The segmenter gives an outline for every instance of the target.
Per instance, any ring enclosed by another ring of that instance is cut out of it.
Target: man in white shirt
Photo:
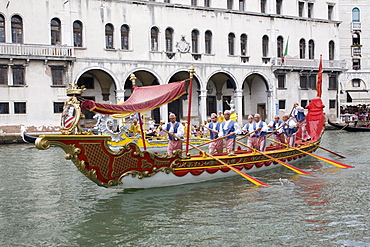
[[[297,129],[297,125],[295,121],[291,119],[289,119],[289,115],[287,114],[285,114],[282,119],[284,123],[284,125],[283,129],[288,145],[294,147],[295,145],[296,135]]]
[[[216,113],[212,113],[211,116],[211,122],[207,123],[205,126],[213,130],[208,130],[207,128],[204,128],[204,134],[208,133],[208,131],[210,131],[210,139],[213,140],[218,138],[220,136],[218,135],[220,131],[221,123],[217,121],[217,115]],[[223,151],[223,140],[221,139],[210,143],[209,144],[209,153],[212,155],[214,155],[215,151],[216,150],[218,154],[221,154]]]
[[[242,129],[242,131],[248,135],[249,134],[253,132],[253,122],[254,118],[253,115],[249,115],[247,119],[248,122],[246,123]],[[247,146],[251,147],[252,143],[251,144],[251,140],[248,136],[247,145]]]
[[[236,138],[236,134],[240,134],[241,133],[241,129],[237,122],[234,121],[230,119],[231,111],[227,110],[224,111],[224,116],[225,120],[226,121],[222,122],[220,131],[219,135],[220,137],[225,136],[230,134],[234,134],[233,135],[226,137],[225,140],[226,151],[227,151],[229,155],[234,155]]]
[[[274,120],[269,123],[268,126],[268,127],[273,129],[274,140],[283,143],[285,143],[285,137],[283,132],[282,125],[284,124],[283,121],[281,121],[279,116],[277,115],[275,115],[274,118]]]
[[[260,151],[264,152],[266,147],[266,136],[268,129],[267,125],[264,121],[260,120],[260,116],[259,114],[255,114],[254,117],[254,122],[252,125],[252,129],[250,130],[255,132],[249,136],[251,146],[259,151]]]
[[[168,155],[172,155],[173,151],[178,150],[182,150],[182,139],[184,135],[184,129],[183,125],[176,121],[176,115],[172,113],[169,116],[169,118],[170,122],[166,124],[164,128],[162,128],[162,126],[159,127],[161,131],[159,134],[164,135],[167,131],[169,140],[167,152]],[[166,131],[162,130],[165,129]]]

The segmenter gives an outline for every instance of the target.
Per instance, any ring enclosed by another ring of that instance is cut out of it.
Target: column
[[[116,90],[115,93],[116,91],[116,96],[117,104],[119,101],[123,102],[124,100],[124,95],[125,97],[124,93],[125,95],[125,90]]]
[[[238,117],[237,121],[240,126],[242,126],[243,122],[243,113],[242,111],[243,107],[242,96],[243,90],[241,89],[236,89],[234,92],[234,98],[236,110]]]
[[[167,122],[169,121],[168,116],[168,104],[166,104],[160,107],[160,116],[161,120],[165,120],[163,121]],[[180,119],[177,119],[177,121],[180,121]]]
[[[200,89],[199,99],[200,97],[199,103],[199,107],[200,123],[203,124],[204,120],[207,120],[207,91],[206,89],[202,89],[201,91]]]

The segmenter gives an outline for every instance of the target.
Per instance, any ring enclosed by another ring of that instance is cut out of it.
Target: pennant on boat
[[[320,60],[318,73],[317,86],[316,84],[317,97],[320,97],[321,99],[322,91],[322,75],[323,71],[322,64],[322,55],[320,55]]]

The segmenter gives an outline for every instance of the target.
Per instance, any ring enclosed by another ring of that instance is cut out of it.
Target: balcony
[[[282,63],[282,58],[277,58],[276,65],[277,63],[276,67],[284,66],[290,69],[299,69],[314,68],[318,68],[319,66],[319,59],[311,60],[313,59],[305,59],[287,58],[287,56],[284,60],[284,63]],[[346,61],[344,60],[323,60],[323,68],[344,69],[346,68]]]
[[[351,47],[352,57],[358,56],[361,56],[361,47],[359,46],[353,46]]]
[[[56,60],[73,61],[75,60],[74,53],[74,47],[67,46],[51,45],[24,44],[0,43],[0,58],[13,58],[33,60]]]
[[[361,22],[352,22],[351,25],[351,31],[361,31]]]

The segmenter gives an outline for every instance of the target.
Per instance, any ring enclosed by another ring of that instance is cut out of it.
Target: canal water
[[[123,190],[119,188],[103,188],[99,187],[83,176],[71,162],[64,159],[64,152],[57,147],[41,152],[29,144],[0,146],[0,246],[370,246],[370,167],[369,145],[370,133],[350,133],[343,131],[326,131],[321,145],[348,157],[340,162],[356,166],[354,169],[339,169],[311,157],[296,165],[316,175],[315,177],[300,176],[283,167],[252,175],[273,187],[269,188],[258,188],[239,176],[196,184],[161,188],[134,190]],[[316,154],[339,161],[337,157],[319,149]],[[294,185],[281,185],[279,178],[290,180]]]

